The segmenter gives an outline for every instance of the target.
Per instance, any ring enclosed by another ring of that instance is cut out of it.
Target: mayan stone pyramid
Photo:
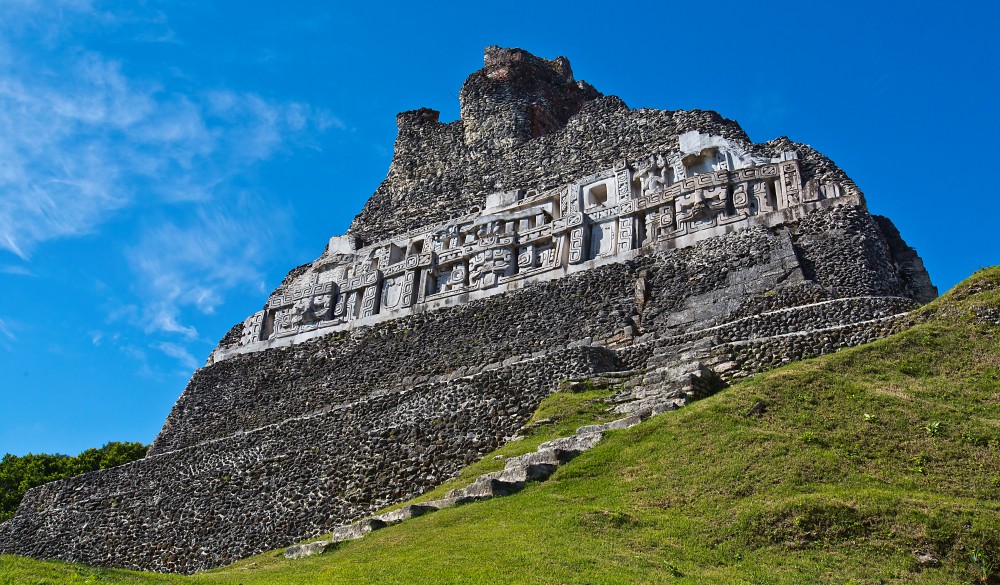
[[[709,111],[638,110],[574,77],[568,59],[541,59],[522,50],[489,47],[483,68],[469,76],[460,90],[461,119],[444,124],[430,108],[399,113],[394,157],[385,179],[344,234],[332,238],[316,261],[293,269],[258,311],[233,327],[186,386],[145,460],[37,487],[27,494],[15,518],[0,525],[0,552],[186,574],[324,533],[430,489],[511,438],[562,380],[617,373],[629,382],[613,400],[622,414],[671,410],[742,377],[794,360],[870,341],[900,329],[903,315],[937,295],[919,258],[888,219],[868,214],[861,189],[832,161],[808,146],[783,137],[754,144],[736,122]]]

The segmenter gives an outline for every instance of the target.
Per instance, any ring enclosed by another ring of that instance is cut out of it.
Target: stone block
[[[285,549],[283,556],[289,559],[298,559],[311,556],[325,552],[332,543],[328,539],[319,541],[291,546]]]
[[[387,523],[381,520],[374,518],[365,518],[353,524],[336,528],[332,533],[330,542],[334,543],[362,538],[366,534],[374,530],[377,530],[385,527]]]
[[[523,482],[512,482],[502,481],[496,477],[486,474],[477,479],[475,482],[464,488],[455,489],[446,494],[446,498],[454,498],[458,499],[460,503],[476,500],[509,495],[518,491],[523,487]],[[500,475],[503,473],[498,471],[496,475]]]
[[[396,510],[370,517],[376,521],[382,522],[387,525],[394,524],[411,518],[420,516],[439,508],[424,504],[410,504],[402,507]]]

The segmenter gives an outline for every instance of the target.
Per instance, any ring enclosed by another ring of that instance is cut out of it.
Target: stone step
[[[460,504],[513,494],[523,488],[527,482],[546,479],[562,464],[599,443],[606,431],[630,428],[651,417],[683,406],[685,400],[679,399],[663,401],[650,398],[621,405],[629,407],[628,416],[605,423],[579,427],[573,436],[557,439],[541,444],[536,451],[507,459],[503,470],[480,475],[474,482],[467,486],[449,491],[444,498],[404,506],[399,509],[366,518],[355,523],[334,529],[330,540],[324,540],[288,547],[283,554],[288,559],[302,558],[324,552],[335,543],[361,538],[369,532],[415,517]]]
[[[652,410],[652,416],[674,411],[685,406],[689,400],[686,399],[673,399],[652,404],[648,407]]]
[[[700,382],[702,374],[698,371],[686,371],[682,375],[670,378],[661,379],[655,382],[645,383],[628,388],[610,397],[607,401],[612,404],[620,404],[636,400],[658,397],[665,399],[692,396],[696,394],[696,388]]]
[[[411,518],[420,516],[439,508],[424,504],[410,504],[395,510],[371,517],[372,519],[381,521],[388,525],[394,524]]]
[[[556,471],[558,465],[539,464],[534,465],[519,466],[507,468],[500,472],[497,479],[504,482],[522,485],[529,481],[541,481],[546,479]]]
[[[626,385],[626,389],[613,396],[607,401],[613,405],[611,411],[620,414],[631,414],[652,409],[658,413],[671,411],[683,406],[690,400],[711,394],[725,386],[720,376],[700,359],[684,361],[672,360],[670,365],[649,366],[642,376],[641,383],[632,382]],[[650,364],[654,361],[651,357]]]
[[[643,384],[643,379],[644,373],[630,378],[624,382],[623,387],[626,390]]]
[[[668,370],[663,370],[655,371],[643,378],[643,382],[642,386],[646,386],[670,384],[685,384],[690,383],[691,377],[698,374],[697,370],[691,368],[689,363],[688,367],[680,368],[672,368]]]
[[[464,488],[459,488],[452,490],[446,494],[445,498],[456,498],[459,503],[476,500],[509,495],[523,488],[523,482],[512,482],[502,481],[496,477],[504,472],[495,472],[490,474],[485,474],[479,477],[475,482]]]
[[[334,543],[361,538],[368,533],[385,527],[387,523],[375,518],[365,518],[353,524],[339,527],[334,529],[331,538],[331,542]]]
[[[652,397],[622,404],[615,407],[613,411],[619,414],[630,414],[643,411],[648,411],[654,416],[679,409],[687,404],[688,399],[682,398],[665,399],[658,397]]]
[[[622,401],[626,397],[632,397],[633,399],[644,398],[654,396],[660,396],[673,398],[688,395],[692,388],[691,380],[683,381],[669,381],[637,387],[626,393],[621,393],[621,398],[617,398],[617,401]]]
[[[654,354],[647,359],[646,366],[646,370],[667,369],[681,367],[685,364],[701,360],[710,357],[705,353],[698,352],[691,354],[678,354],[672,353]]]
[[[592,378],[605,378],[614,380],[623,378],[627,378],[635,374],[638,370],[622,370],[620,371],[616,371],[602,372],[594,375]]]
[[[332,542],[328,540],[322,540],[309,543],[294,545],[285,549],[283,556],[289,559],[298,559],[311,556],[325,552]]]
[[[497,479],[508,482],[518,483],[524,483],[528,481],[540,481],[548,478],[561,463],[555,450],[549,449],[544,449],[508,459],[502,472],[498,475]]]
[[[558,439],[544,443],[538,449],[549,449],[554,451],[561,463],[564,463],[582,452],[591,448],[599,442],[603,435],[599,432],[595,432]]]
[[[633,415],[606,423],[594,425],[589,425],[581,427],[577,430],[577,435],[586,434],[603,433],[610,430],[616,430],[629,428],[642,422],[645,418],[638,414]]]
[[[450,498],[446,497],[442,498],[423,502],[422,505],[430,507],[438,510],[453,507],[459,503],[459,498]]]
[[[538,450],[510,458],[506,461],[505,468],[517,466],[538,464],[545,465],[558,465],[561,463],[555,450],[541,447]]]
[[[638,371],[632,370],[618,372],[606,372],[582,378],[570,379],[564,382],[564,389],[571,391],[575,391],[588,390],[594,388],[605,388],[609,386],[620,384],[636,375]]]

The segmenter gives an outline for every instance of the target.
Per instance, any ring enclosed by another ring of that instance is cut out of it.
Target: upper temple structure
[[[611,262],[622,262],[642,252],[689,246],[704,239],[756,225],[784,224],[827,202],[860,204],[860,195],[850,183],[814,177],[805,182],[796,151],[782,151],[773,156],[748,152],[736,141],[692,130],[678,136],[676,148],[633,161],[622,159],[612,167],[546,191],[520,190],[488,194],[482,206],[473,206],[467,214],[439,224],[422,227],[367,245],[355,235],[332,237],[323,256],[296,275],[268,301],[266,308],[248,318],[242,325],[238,344],[223,344],[213,355],[213,362],[238,353],[285,345],[334,331],[479,298]]]
[[[186,574],[312,537],[429,490],[514,436],[538,405],[565,380],[616,373],[630,381],[612,400],[623,413],[671,410],[726,384],[774,366],[882,337],[905,327],[908,311],[938,296],[920,260],[887,218],[869,215],[861,190],[834,163],[810,147],[784,138],[754,144],[736,123],[713,112],[634,109],[574,78],[568,59],[543,60],[520,49],[486,48],[484,68],[472,74],[461,87],[461,119],[443,124],[432,109],[399,113],[394,157],[386,177],[345,234],[332,237],[316,261],[293,269],[258,311],[235,325],[189,382],[144,460],[29,490],[15,518],[0,525],[0,552]]]

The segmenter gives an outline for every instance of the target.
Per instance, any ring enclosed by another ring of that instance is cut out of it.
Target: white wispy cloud
[[[159,342],[154,347],[167,355],[179,361],[184,368],[191,370],[198,368],[198,360],[184,347],[178,344],[167,342]]]
[[[109,321],[137,324],[145,333],[171,339],[151,346],[189,366],[193,358],[183,343],[201,342],[191,314],[212,314],[236,286],[263,289],[262,263],[273,253],[274,242],[291,230],[287,211],[260,193],[247,192],[243,178],[258,164],[297,149],[315,148],[322,133],[345,128],[343,122],[329,111],[305,103],[266,97],[257,93],[223,87],[201,88],[169,78],[136,75],[125,61],[88,47],[77,31],[114,29],[131,42],[178,42],[164,14],[149,4],[131,6],[97,0],[10,0],[0,3],[0,256],[6,252],[29,262],[35,249],[47,242],[95,233],[113,219],[136,220],[132,209],[143,209],[135,240],[121,249],[133,278],[131,298],[109,298]],[[148,368],[147,352],[131,346],[122,350]],[[12,266],[3,272],[28,275]],[[104,334],[95,334],[91,342],[100,344]]]
[[[8,265],[0,267],[0,273],[8,274],[12,275],[33,277],[37,276],[36,274],[26,267],[21,265]]]
[[[12,327],[8,325],[4,319],[0,318],[0,334],[6,338],[11,341],[16,340],[16,337],[12,331]]]
[[[269,205],[253,194],[243,193],[231,200],[198,205],[196,213],[185,223],[167,219],[150,226],[145,230],[140,241],[126,252],[129,265],[136,277],[136,285],[140,298],[151,299],[142,309],[142,323],[147,331],[179,334],[189,339],[198,338],[198,332],[193,326],[182,323],[180,317],[185,310],[192,309],[204,314],[212,314],[223,300],[226,292],[237,287],[261,288],[264,284],[259,262],[278,233],[288,229],[288,214],[279,206]]]
[[[255,93],[224,88],[171,89],[174,78],[144,78],[126,72],[126,63],[86,47],[85,33],[110,27],[129,31],[123,38],[139,36],[172,37],[166,15],[151,3],[132,5],[94,0],[4,0],[0,8],[0,248],[27,259],[37,245],[50,240],[92,233],[122,210],[140,201],[147,205],[150,199],[169,202],[206,200],[244,169],[292,146],[309,146],[311,135],[344,125],[328,111],[304,103],[268,99]]]
[[[26,259],[37,244],[54,239],[91,233],[122,209],[151,196],[165,202],[209,200],[234,175],[254,163],[268,159],[309,132],[321,132],[340,124],[333,115],[304,104],[272,102],[250,92],[213,91],[201,96],[168,94],[152,83],[132,81],[123,74],[121,64],[92,53],[82,54],[65,74],[29,76],[0,72],[0,171],[0,247]]]
[[[145,2],[124,3],[111,0],[4,0],[0,5],[0,28],[11,34],[29,34],[41,43],[50,45],[62,42],[74,31],[82,29],[98,30],[103,34],[131,26],[131,30],[123,37],[136,42],[153,43],[177,43],[176,34],[170,26],[164,11],[154,6],[163,2]]]

